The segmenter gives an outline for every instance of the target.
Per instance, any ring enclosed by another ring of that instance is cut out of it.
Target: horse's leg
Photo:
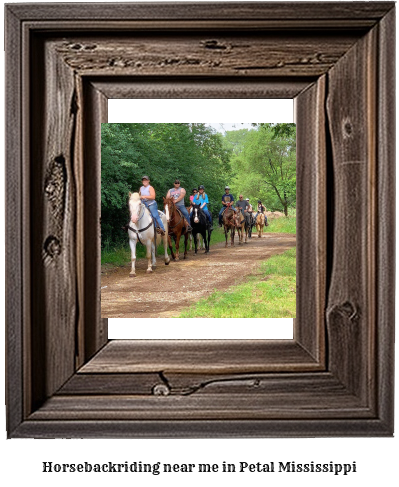
[[[176,254],[175,261],[179,261],[179,248],[181,233],[181,228],[180,231],[176,229],[177,235],[176,233],[175,242],[175,246]]]
[[[224,229],[225,233],[225,242],[226,240],[225,246],[227,249],[228,245],[228,231],[225,225]]]
[[[234,246],[234,241],[235,231],[235,227],[232,227],[231,232],[231,246]]]
[[[190,242],[189,248],[190,252],[192,249],[192,245],[193,237],[191,233],[190,234],[189,238]]]
[[[156,267],[156,244],[153,239],[151,242],[151,253],[152,263],[152,267]],[[156,239],[156,236],[155,237]]]
[[[148,262],[147,273],[151,273],[153,272],[152,267],[152,240],[148,239],[145,244],[146,248],[146,257]]]
[[[193,232],[193,236],[194,244],[195,254],[197,254],[198,248],[198,239],[199,233],[195,233],[195,235]],[[194,233],[194,230],[193,231]]]
[[[172,242],[171,237],[169,234],[168,237],[167,235],[169,249],[171,253],[172,259],[175,260],[175,254],[174,254]]]
[[[136,240],[130,239],[129,237],[129,243],[131,250],[131,265],[132,263],[131,271],[129,275],[131,277],[136,277],[135,269],[136,253]]]
[[[164,255],[165,265],[169,265],[170,261],[170,259],[167,251],[168,245],[168,237],[166,234],[162,237],[164,249]]]
[[[205,247],[205,253],[209,253],[209,232],[206,228],[204,231],[204,234],[202,235]],[[208,236],[207,234],[208,232]]]
[[[184,259],[186,259],[187,253],[188,236],[188,235],[187,231],[184,236],[185,237],[184,248],[185,248],[184,251]]]

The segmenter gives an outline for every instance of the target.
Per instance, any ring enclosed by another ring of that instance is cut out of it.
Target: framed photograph
[[[295,268],[296,162],[295,126],[292,99],[228,99],[110,99],[108,103],[108,123],[102,124],[101,155],[101,316],[108,319],[108,338],[181,339],[292,339],[296,304]],[[157,234],[158,248],[150,263],[146,258],[146,245],[150,245],[155,232],[148,225],[149,214],[140,203],[137,223],[129,223],[129,192],[133,200],[142,183],[140,178],[149,172],[152,181],[147,184],[154,189],[159,215],[168,223],[165,237]],[[164,199],[171,191],[176,175],[180,176],[175,193],[186,192],[182,200],[193,230],[187,234],[184,219],[177,210],[171,220],[167,218]],[[234,198],[233,205],[244,209],[241,215],[229,212],[231,218],[223,226],[222,199]],[[260,115],[264,123],[205,123],[221,116],[226,120],[234,120],[238,113],[242,121],[256,121]],[[194,222],[196,202],[206,203],[208,212]],[[176,238],[180,238],[180,255],[178,260],[173,260],[172,251],[179,246]],[[168,233],[170,237],[165,257],[165,240]]]
[[[394,186],[395,144],[394,83],[395,7],[393,2],[281,3],[251,3],[167,4],[22,4],[6,5],[6,135],[7,417],[9,437],[58,438],[344,436],[393,436],[394,300]],[[297,284],[296,315],[293,340],[108,340],[107,324],[100,312],[100,215],[101,123],[107,122],[108,99],[124,99],[246,99],[289,98],[294,99],[297,135]]]

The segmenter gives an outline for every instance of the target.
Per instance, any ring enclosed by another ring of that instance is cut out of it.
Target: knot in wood
[[[224,50],[228,48],[225,45],[221,44],[216,40],[207,40],[202,42],[202,45],[207,49]]]
[[[43,248],[43,257],[46,264],[47,264],[53,259],[61,253],[61,244],[58,238],[52,235],[50,235],[46,240],[44,243]]]
[[[353,130],[353,126],[351,122],[347,119],[343,121],[343,136],[347,138],[352,136]]]
[[[162,396],[166,396],[170,394],[170,390],[168,386],[165,384],[157,384],[152,388],[153,395]]]

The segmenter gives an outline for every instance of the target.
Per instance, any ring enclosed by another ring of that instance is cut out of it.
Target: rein
[[[228,226],[235,226],[233,227],[238,228],[238,222],[236,220],[236,216],[234,212],[234,210],[232,214],[233,215],[229,216],[230,217],[226,216],[226,223],[230,225]],[[225,211],[228,209],[227,207]]]
[[[140,238],[139,233],[143,232],[149,228],[153,224],[153,220],[150,214],[150,222],[146,227],[141,229],[137,229],[137,230],[131,227],[129,223],[128,228],[128,229],[132,231],[136,234],[139,241],[143,246],[143,243]],[[145,208],[144,211],[142,215],[138,220],[139,222],[145,213]]]
[[[168,229],[170,231],[172,229],[178,226],[181,221],[183,218],[183,216],[180,210],[174,205],[174,208],[179,215],[180,217],[179,221],[174,225],[173,226],[169,226]],[[174,216],[174,213],[173,214]],[[171,219],[172,221],[172,218]]]

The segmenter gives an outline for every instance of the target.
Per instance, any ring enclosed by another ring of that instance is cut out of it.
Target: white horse
[[[154,235],[154,226],[153,219],[148,209],[140,199],[139,193],[133,193],[129,195],[130,222],[128,228],[129,242],[131,250],[131,259],[132,265],[130,277],[136,277],[135,268],[137,240],[146,247],[146,255],[148,263],[147,273],[152,273],[153,267],[156,267],[156,249],[158,244],[163,240],[165,255],[165,266],[171,262],[167,252],[168,242],[168,226],[165,214],[159,211],[159,214],[165,229],[165,234],[163,237],[156,233]]]

